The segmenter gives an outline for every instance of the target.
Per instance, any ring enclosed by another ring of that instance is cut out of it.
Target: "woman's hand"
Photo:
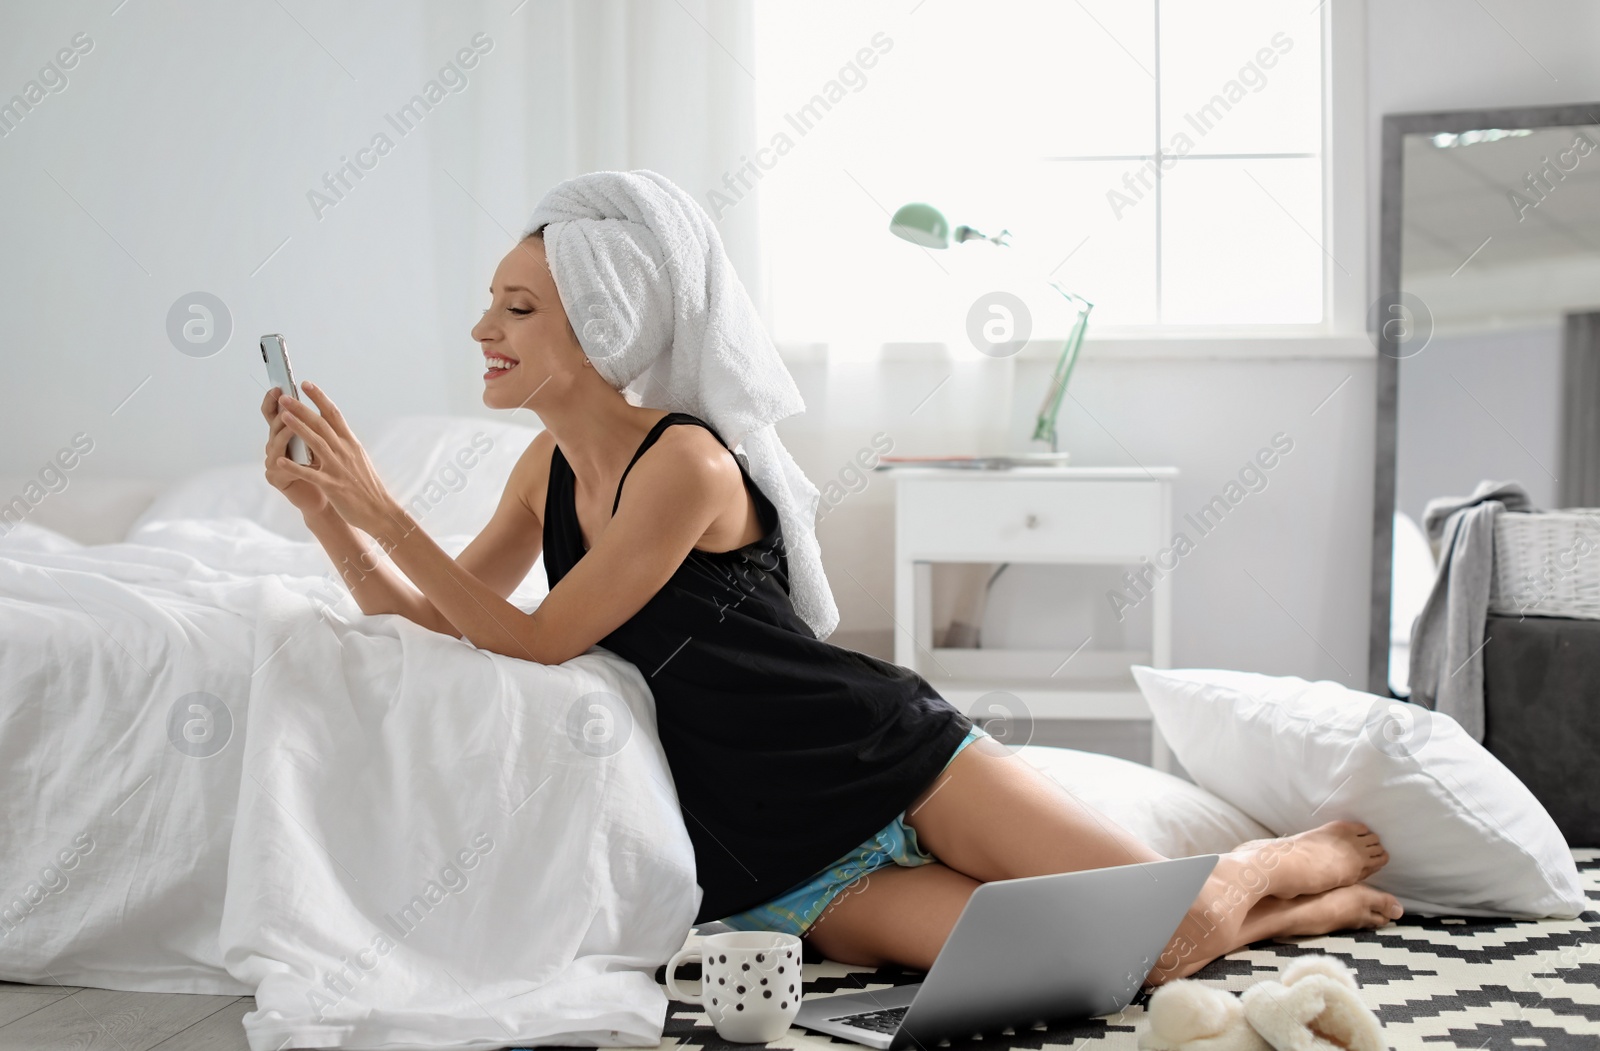
[[[299,479],[285,471],[279,466],[279,460],[288,456],[287,447],[289,438],[294,434],[279,415],[278,402],[280,390],[275,386],[268,389],[260,409],[271,427],[265,449],[265,475],[268,482],[280,491],[303,515],[312,516],[323,514],[329,510],[329,504],[322,490],[313,483]]]
[[[279,455],[276,469],[288,477],[318,488],[330,506],[349,524],[373,534],[393,527],[401,511],[382,481],[360,442],[355,438],[337,406],[315,385],[308,382],[301,385],[320,411],[320,416],[300,401],[284,395],[277,402],[286,431],[302,437],[315,462],[309,467],[294,463],[283,450]]]

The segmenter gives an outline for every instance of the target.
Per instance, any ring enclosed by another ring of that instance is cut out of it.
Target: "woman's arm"
[[[425,628],[458,637],[462,634],[432,602],[387,562],[379,544],[345,520],[311,480],[296,480],[283,471],[282,462],[292,430],[279,415],[278,390],[274,387],[264,399],[263,412],[272,424],[267,453],[267,478],[301,510],[304,522],[326,552],[364,614],[398,613]],[[542,490],[553,440],[546,431],[536,437],[516,463],[492,519],[454,561],[504,599],[524,580],[542,547],[542,524],[526,502],[526,494]]]
[[[510,605],[457,565],[421,530],[409,528],[410,516],[394,505],[373,526],[373,535],[400,568],[461,631],[463,637],[480,648],[545,664],[559,664],[583,653],[638,612],[657,593],[710,528],[734,486],[743,498],[743,481],[736,463],[713,438],[714,452],[696,439],[699,428],[676,428],[661,437],[629,474],[627,499],[588,552],[531,614]]]
[[[391,567],[374,544],[329,507],[321,512],[303,512],[304,521],[330,558],[364,614],[397,613],[426,628],[459,637],[454,625],[421,593]]]
[[[314,470],[282,460],[279,467],[294,477],[317,484],[345,520],[368,533],[464,638],[482,649],[547,664],[557,664],[578,656],[638,612],[664,585],[732,499],[746,501],[739,465],[715,439],[700,438],[698,428],[672,428],[639,460],[629,477],[628,498],[586,555],[531,614],[518,609],[444,552],[385,490],[359,452],[338,410],[308,383],[307,390],[322,410],[320,418],[300,405],[291,406],[290,424],[317,456],[321,469]]]
[[[461,569],[487,586],[497,596],[505,600],[526,577],[542,548],[542,523],[526,501],[526,494],[538,491],[546,478],[553,439],[547,431],[537,435],[516,463],[491,520],[454,560]],[[463,634],[437,606],[385,560],[381,543],[370,541],[329,506],[316,520],[305,514],[307,524],[334,562],[364,614],[398,613],[429,629],[459,637]]]

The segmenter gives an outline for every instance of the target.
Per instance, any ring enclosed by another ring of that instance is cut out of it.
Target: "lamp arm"
[[[1082,345],[1092,304],[1081,297],[1067,291],[1056,281],[1049,283],[1068,300],[1077,306],[1077,316],[1052,375],[1051,382],[1037,415],[1033,439],[1050,442],[1052,452],[1058,451],[1057,420],[1068,383]]]

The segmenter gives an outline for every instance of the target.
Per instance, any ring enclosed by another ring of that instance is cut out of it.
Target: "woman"
[[[799,933],[828,958],[851,964],[929,968],[972,890],[985,881],[1160,860],[1160,855],[986,736],[912,671],[820,641],[790,607],[783,537],[773,505],[709,425],[689,415],[635,405],[596,372],[567,316],[538,229],[504,256],[490,288],[492,303],[472,332],[489,364],[483,402],[494,409],[531,408],[546,425],[518,461],[490,523],[455,559],[446,556],[388,492],[335,404],[311,382],[303,385],[321,414],[272,390],[261,405],[270,426],[265,475],[301,512],[367,614],[394,613],[497,653],[555,665],[600,644],[637,665],[654,692],[659,730],[695,851],[704,920]],[[1146,982],[1159,985],[1257,939],[1381,926],[1402,913],[1396,899],[1361,883],[1388,860],[1376,836],[1356,822],[1335,822],[1287,839],[1246,843],[1223,857]],[[531,614],[505,601],[543,551],[552,590]],[[303,437],[317,462],[304,468],[285,456],[289,436]],[[399,569],[367,556],[364,533],[379,544]]]

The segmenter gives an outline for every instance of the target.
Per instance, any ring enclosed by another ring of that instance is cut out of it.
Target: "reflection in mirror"
[[[1541,563],[1562,552],[1529,552],[1514,582],[1491,559],[1493,538],[1525,516],[1489,515],[1485,533],[1472,537],[1472,512],[1451,518],[1449,510],[1471,503],[1479,486],[1513,483],[1496,494],[1506,510],[1600,507],[1600,445],[1596,407],[1600,402],[1600,127],[1590,124],[1419,132],[1401,136],[1400,302],[1383,323],[1399,326],[1394,500],[1388,683],[1393,692],[1428,704],[1453,691],[1482,692],[1482,654],[1458,653],[1460,632],[1443,624],[1451,609],[1438,610],[1440,633],[1412,636],[1434,586],[1437,560],[1450,552],[1489,551],[1477,565],[1457,563],[1453,571],[1491,574],[1477,586],[1468,579],[1434,601],[1470,604],[1473,587],[1488,587],[1491,614],[1515,604],[1524,614],[1573,616],[1571,611],[1539,608]]]

